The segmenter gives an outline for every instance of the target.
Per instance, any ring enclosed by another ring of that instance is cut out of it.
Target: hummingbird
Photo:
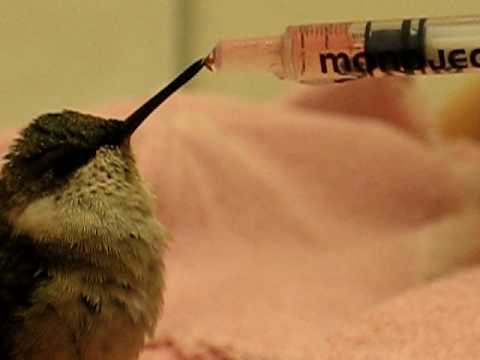
[[[153,334],[163,304],[164,272],[163,257],[166,245],[166,233],[154,214],[153,198],[138,171],[130,143],[131,136],[141,124],[161,103],[198,73],[205,65],[203,58],[191,65],[173,81],[124,120],[108,119],[69,110],[41,115],[22,131],[10,148],[0,173],[0,360],[132,360],[137,359],[147,337]]]

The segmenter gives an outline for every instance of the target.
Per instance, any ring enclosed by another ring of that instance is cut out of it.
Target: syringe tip
[[[280,53],[281,49],[281,38],[277,36],[273,37],[246,39],[226,40],[220,41],[204,60],[204,65],[211,71],[222,71],[225,69],[245,69],[265,71],[269,71],[278,74],[282,74]]]
[[[214,48],[204,59],[203,61],[205,66],[209,71],[213,72],[216,70],[215,65],[215,56],[216,48]]]

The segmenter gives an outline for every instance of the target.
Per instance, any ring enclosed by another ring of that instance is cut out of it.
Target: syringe
[[[270,72],[282,79],[288,79],[304,83],[338,82],[372,76],[446,74],[480,71],[480,16],[460,17],[427,18],[316,24],[295,26],[289,26],[283,35],[259,38],[220,41],[206,59],[206,66],[212,70],[249,69]]]

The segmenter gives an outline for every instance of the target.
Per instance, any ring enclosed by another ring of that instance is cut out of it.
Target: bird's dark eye
[[[88,162],[95,154],[94,150],[79,149],[71,146],[59,146],[53,149],[52,149],[34,160],[29,167],[31,174],[35,176],[40,176],[50,170],[52,171],[55,177],[65,177],[72,173],[72,172]]]
[[[57,158],[52,168],[53,172],[56,177],[66,177],[74,171],[84,165],[95,155],[95,151],[85,150],[84,149],[80,150],[73,150],[64,152],[63,156]]]

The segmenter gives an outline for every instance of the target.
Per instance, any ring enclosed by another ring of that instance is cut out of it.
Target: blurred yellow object
[[[480,140],[480,80],[475,80],[464,87],[454,96],[452,96],[450,101],[439,111],[439,131],[441,136],[447,139],[466,138]]]

